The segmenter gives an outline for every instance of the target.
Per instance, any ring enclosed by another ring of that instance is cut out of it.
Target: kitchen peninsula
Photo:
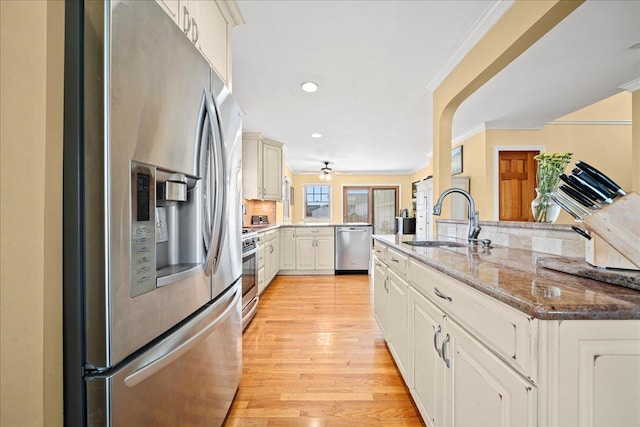
[[[637,403],[640,399],[640,292],[536,267],[536,258],[550,254],[497,245],[487,248],[475,246],[430,248],[410,246],[403,242],[415,238],[411,236],[378,236],[374,237],[374,298],[375,316],[406,384],[427,425],[639,425],[640,412]]]

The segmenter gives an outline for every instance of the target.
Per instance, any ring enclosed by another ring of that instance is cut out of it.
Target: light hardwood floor
[[[243,334],[243,375],[240,385],[224,427],[241,426],[420,426],[424,425],[394,363],[373,317],[373,303],[369,277],[365,275],[346,275],[342,276],[278,276],[262,296],[258,313]]]

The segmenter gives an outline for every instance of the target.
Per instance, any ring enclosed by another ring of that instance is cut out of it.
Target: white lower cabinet
[[[374,316],[385,339],[387,336],[387,331],[388,296],[389,292],[388,288],[387,267],[374,255],[373,281],[374,303]]]
[[[375,241],[373,274],[374,314],[393,357],[426,424],[431,426],[640,426],[640,320],[542,320],[533,318],[482,293],[412,258],[405,263],[397,251]]]
[[[296,268],[296,256],[295,233],[295,228],[281,228],[280,241],[280,269],[285,270],[292,270]]]
[[[408,284],[392,271],[388,270],[388,300],[387,335],[387,341],[392,354],[401,373],[406,381],[407,371],[408,336],[407,332],[408,328],[407,315]]]
[[[413,397],[414,401],[427,425],[431,426],[442,425],[438,418],[442,415],[437,412],[441,401],[444,365],[441,356],[441,348],[437,347],[441,344],[444,313],[415,290],[410,289],[409,298],[409,362],[409,372],[407,384]]]
[[[441,363],[444,367],[444,384],[442,388],[444,400],[444,410],[439,424],[447,426],[537,426],[536,407],[537,390],[534,385],[517,373],[448,317],[444,317]]]
[[[298,235],[295,240],[296,246],[296,270],[334,270],[334,240],[333,235],[329,236],[317,236]]]

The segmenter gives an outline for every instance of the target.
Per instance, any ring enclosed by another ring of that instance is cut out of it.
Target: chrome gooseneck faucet
[[[478,236],[481,230],[479,223],[479,213],[475,207],[475,203],[471,195],[467,191],[457,188],[451,188],[444,191],[439,197],[433,208],[433,214],[438,216],[441,214],[442,204],[443,201],[446,196],[452,193],[458,193],[462,195],[467,199],[469,207],[468,241],[470,243],[477,244],[479,241],[484,247],[489,247],[491,241],[486,239],[478,239]]]

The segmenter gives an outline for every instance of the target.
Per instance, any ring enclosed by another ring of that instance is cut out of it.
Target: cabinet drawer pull
[[[392,256],[391,261],[394,262],[399,263],[399,260],[393,257]]]
[[[436,287],[434,287],[434,292],[437,296],[441,298],[449,301],[452,302],[452,298],[444,294]]]
[[[451,335],[447,334],[444,339],[442,345],[442,357],[448,369],[449,367],[450,369],[451,362],[449,358],[447,357],[446,352],[446,348],[447,342],[448,344],[450,340],[450,336]]]
[[[438,325],[434,332],[433,343],[434,341],[434,347],[438,355],[438,357],[442,357],[442,352],[440,348],[439,349],[437,343],[439,335],[439,334],[441,331],[441,327],[442,326]]]

